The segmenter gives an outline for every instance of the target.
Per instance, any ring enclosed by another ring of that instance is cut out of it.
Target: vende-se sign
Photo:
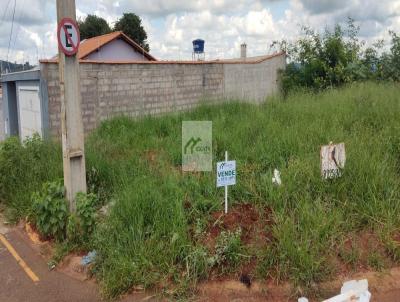
[[[222,187],[236,184],[236,161],[225,161],[223,162],[218,162],[217,165],[217,187]]]

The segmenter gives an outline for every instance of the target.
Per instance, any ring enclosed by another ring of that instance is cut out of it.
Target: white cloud
[[[267,53],[273,40],[292,40],[298,37],[301,25],[306,25],[321,31],[337,22],[345,22],[348,16],[354,18],[361,27],[360,35],[369,42],[383,38],[388,39],[388,28],[400,32],[400,0],[266,0],[192,0],[188,1],[176,0],[149,0],[145,1],[129,0],[76,0],[77,16],[82,18],[89,14],[96,14],[104,18],[110,23],[114,23],[123,12],[135,12],[141,16],[147,33],[152,54],[161,59],[190,59],[192,48],[191,41],[196,38],[206,39],[206,56],[213,59],[218,58],[238,57],[241,42],[248,43],[248,55],[258,55]],[[57,50],[55,31],[56,27],[56,9],[54,0],[17,0],[13,33],[11,42],[10,59],[14,61],[29,57],[33,62],[38,58],[53,56]],[[11,26],[13,0],[12,0],[0,25],[0,59],[6,58]]]

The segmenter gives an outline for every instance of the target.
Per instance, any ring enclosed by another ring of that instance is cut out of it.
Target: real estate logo
[[[194,149],[199,142],[201,142],[201,138],[199,136],[196,140],[193,136],[186,144],[184,150],[184,154],[188,154],[188,147],[191,155],[192,153],[193,155]]]
[[[182,171],[212,171],[212,121],[182,121]]]

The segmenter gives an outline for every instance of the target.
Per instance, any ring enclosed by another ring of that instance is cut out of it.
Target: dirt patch
[[[396,242],[396,243],[400,245],[400,232],[397,233],[396,233],[392,236],[392,240]]]
[[[226,280],[228,281],[215,281],[202,283],[198,287],[198,297],[196,297],[195,301],[211,301],[226,302],[230,301],[243,302],[248,301],[257,302],[266,301],[273,302],[294,301],[296,300],[290,298],[290,286],[283,284],[277,287],[276,285],[258,282],[254,282],[250,288],[238,281]]]
[[[81,264],[82,256],[77,254],[71,254],[67,256],[58,264],[57,269],[57,271],[61,272],[75,279],[82,281],[84,281],[88,279],[88,266],[84,266]]]
[[[25,223],[25,231],[30,240],[35,244],[40,244],[46,242],[46,240],[43,240],[38,232],[34,226],[33,227],[29,222]]]
[[[210,281],[199,284],[198,289],[198,295],[194,301],[216,301],[221,302],[234,301],[238,302],[245,301],[252,301],[256,302],[261,301],[277,302],[290,301],[296,301],[300,297],[293,295],[293,290],[288,283],[276,284],[272,282],[253,282],[252,286],[248,288],[243,284],[238,281],[227,280],[225,281]],[[334,281],[317,284],[319,294],[316,298],[309,297],[309,302],[315,302],[330,298],[339,294],[342,286],[345,281],[367,279],[369,284],[369,290],[372,295],[371,302],[392,302],[397,301],[400,293],[400,266],[383,272],[369,272],[357,273],[344,277],[339,277]]]
[[[9,227],[7,226],[8,224],[2,213],[0,211],[0,234],[5,234],[9,232]]]
[[[144,158],[150,163],[154,164],[156,161],[158,157],[158,152],[155,150],[146,150],[144,153]]]
[[[257,266],[257,258],[253,250],[261,250],[270,243],[272,239],[272,235],[270,231],[270,227],[273,222],[271,209],[267,208],[258,208],[252,204],[245,203],[232,206],[226,215],[223,211],[212,212],[202,243],[208,249],[211,254],[215,252],[215,244],[222,231],[229,231],[233,232],[240,228],[241,232],[241,240],[246,249],[245,255],[249,258],[245,258],[240,266],[235,273],[221,273],[218,268],[213,269],[208,280],[217,280],[221,281],[232,280],[237,280],[240,284],[248,287],[253,281],[254,274]]]
[[[264,245],[271,240],[271,235],[267,229],[272,223],[272,218],[271,211],[268,207],[260,211],[252,204],[240,204],[232,207],[226,215],[223,211],[219,211],[212,213],[207,232],[208,233],[207,240],[209,246],[215,244],[215,241],[222,231],[234,231],[239,228],[242,230],[241,239],[245,245]]]
[[[347,236],[341,245],[336,248],[339,256],[331,261],[335,264],[337,274],[341,276],[347,276],[352,274],[355,272],[363,273],[376,270],[395,266],[395,264],[390,257],[387,252],[384,245],[377,234],[371,231],[364,231]]]

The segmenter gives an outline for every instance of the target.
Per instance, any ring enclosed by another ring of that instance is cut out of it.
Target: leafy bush
[[[48,182],[44,184],[41,191],[33,193],[32,198],[32,213],[31,218],[42,236],[50,238],[54,238],[59,241],[67,238],[71,243],[82,244],[87,242],[95,227],[96,210],[95,206],[97,197],[93,194],[78,193],[75,199],[77,208],[76,213],[69,213],[67,202],[64,197],[65,189],[59,180],[58,182]]]
[[[96,206],[95,208],[97,197],[92,193],[86,194],[82,193],[78,193],[75,200],[77,209],[75,214],[71,213],[68,219],[67,230],[67,239],[72,242],[82,244],[88,241],[90,236],[93,232],[95,228],[96,218]]]
[[[43,185],[41,192],[35,192],[32,197],[32,201],[34,221],[39,232],[46,237],[52,237],[58,240],[64,239],[68,216],[68,208],[67,203],[64,197],[64,186],[59,182],[48,182]]]

